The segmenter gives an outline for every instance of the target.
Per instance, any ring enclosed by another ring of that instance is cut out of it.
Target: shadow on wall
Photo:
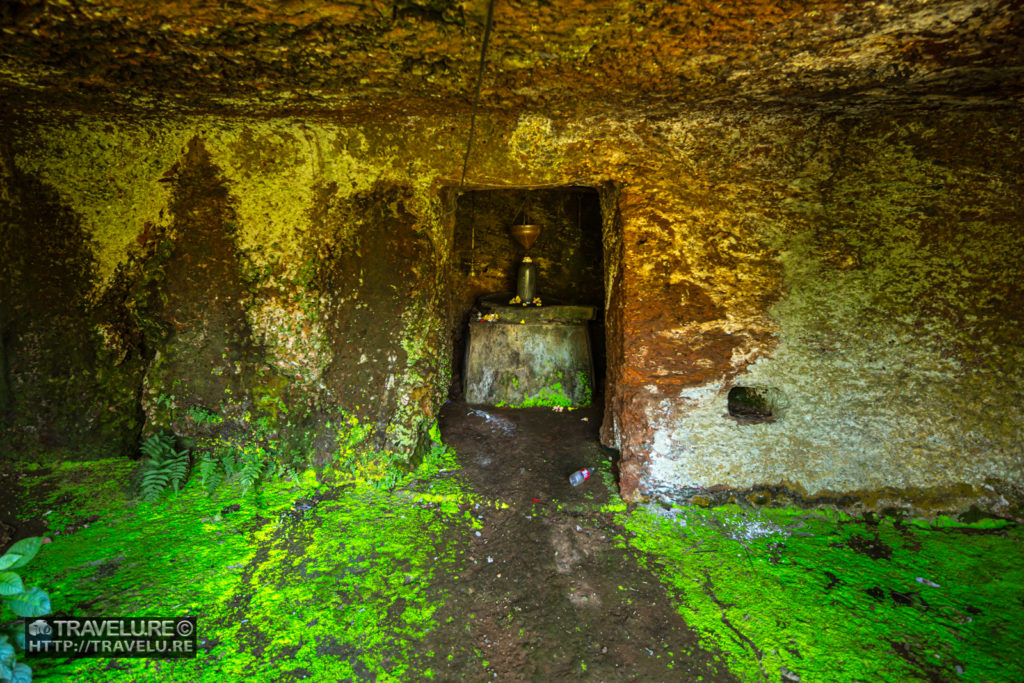
[[[138,336],[123,302],[106,297],[97,302],[91,300],[93,265],[88,238],[75,211],[65,203],[56,189],[9,164],[7,202],[0,202],[0,292],[0,430],[0,450],[11,452],[29,452],[42,448],[69,448],[87,457],[129,453],[135,448],[143,417],[137,403],[143,365]],[[108,345],[103,332],[120,341]]]
[[[66,193],[17,170],[4,158],[4,201],[0,203],[0,287],[0,449],[21,452],[67,447],[67,457],[134,455],[143,432],[171,431],[183,438],[240,437],[256,430],[304,457],[315,451],[321,466],[338,455],[343,423],[356,419],[365,450],[383,449],[409,454],[424,443],[448,382],[442,369],[448,354],[430,223],[412,207],[412,189],[401,184],[380,184],[352,193],[331,184],[315,187],[307,227],[294,235],[302,263],[278,263],[273,246],[240,249],[238,235],[244,228],[258,245],[262,223],[241,225],[237,209],[246,188],[229,183],[208,147],[219,143],[193,137],[186,151],[158,182],[170,183],[170,227],[145,226],[111,280],[98,295],[90,239],[75,206],[61,202]],[[75,182],[92,182],[93,167],[83,167]],[[201,424],[188,416],[209,414],[222,418]]]

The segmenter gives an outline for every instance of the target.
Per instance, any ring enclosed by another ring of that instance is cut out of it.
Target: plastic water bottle
[[[593,470],[589,468],[585,468],[578,470],[570,475],[569,480],[572,486],[577,486],[589,479],[593,472]]]

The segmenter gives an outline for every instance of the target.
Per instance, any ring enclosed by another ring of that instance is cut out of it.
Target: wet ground
[[[611,515],[599,511],[607,499],[613,453],[598,444],[599,407],[557,413],[547,408],[516,409],[480,408],[453,401],[442,412],[441,429],[446,442],[456,450],[473,489],[487,498],[509,504],[505,509],[481,508],[478,514],[483,526],[471,539],[470,561],[451,590],[451,595],[438,616],[442,626],[427,638],[437,655],[433,668],[445,678],[496,678],[500,680],[559,680],[578,677],[590,680],[734,681],[719,657],[700,648],[695,632],[684,623],[659,580],[636,562],[635,553],[614,542],[624,534]],[[569,475],[584,466],[601,470],[578,488],[570,485]]]

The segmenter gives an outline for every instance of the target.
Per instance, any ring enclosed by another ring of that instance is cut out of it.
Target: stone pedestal
[[[550,305],[523,307],[507,303],[513,294],[485,296],[479,303],[482,316],[490,319],[475,319],[470,322],[466,354],[464,392],[467,403],[511,407],[551,406],[580,407],[589,405],[594,381],[588,322],[594,319],[596,309],[592,306]]]

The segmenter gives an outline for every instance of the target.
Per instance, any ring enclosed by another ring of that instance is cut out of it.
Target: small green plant
[[[2,603],[0,610],[0,621],[5,620],[2,612],[9,610],[19,618],[11,623],[5,632],[0,632],[0,681],[14,683],[29,683],[32,679],[32,672],[29,666],[16,660],[15,648],[24,649],[24,632],[21,619],[38,617],[49,613],[51,609],[49,595],[38,587],[25,587],[19,574],[10,570],[23,567],[35,557],[42,545],[42,540],[39,536],[18,540],[0,559],[0,599]]]
[[[204,452],[198,457],[197,466],[200,481],[209,494],[226,482],[239,484],[243,493],[278,475],[288,475],[293,479],[297,476],[293,468],[284,467],[278,461],[277,441],[255,441],[240,443],[221,438],[204,441]]]
[[[199,472],[200,482],[206,490],[208,494],[213,492],[225,479],[225,472],[222,464],[215,454],[211,451],[207,451],[200,456],[197,467]]]
[[[170,487],[176,492],[187,477],[189,466],[188,450],[176,451],[174,436],[166,433],[151,436],[142,445],[140,449],[147,458],[144,467],[140,484],[140,497],[145,501],[154,500]]]
[[[583,406],[587,406],[591,404],[592,398],[592,391],[590,374],[587,372],[582,370],[577,372],[578,386],[582,387],[580,405]]]
[[[201,426],[205,424],[217,425],[223,422],[223,418],[217,414],[200,406],[192,405],[187,410],[187,414],[197,426]]]
[[[432,445],[443,445],[443,438],[440,431],[439,423],[435,420],[428,429],[428,435],[432,442]]]
[[[272,467],[267,466],[274,461],[265,462],[263,458],[264,454],[263,449],[249,447],[242,450],[241,465],[241,469],[239,475],[239,480],[243,493],[256,486],[263,476],[265,468],[270,472],[267,478],[273,477]]]
[[[402,485],[410,478],[404,468],[404,460],[395,454],[391,453],[383,453],[378,456],[384,465],[384,469],[380,477],[372,480],[372,487],[378,490],[392,490]]]
[[[287,413],[287,406],[279,396],[267,395],[257,397],[255,402],[257,407],[268,417],[273,421],[277,421],[280,415]]]
[[[379,467],[371,479],[373,488],[380,490],[392,490],[417,479],[429,479],[447,470],[458,468],[457,457],[452,448],[444,444],[438,424],[434,422],[428,432],[431,442],[419,465],[413,470],[408,470],[406,458],[398,453],[374,453],[363,456],[372,459]],[[364,465],[361,472],[365,473],[372,470]]]
[[[156,405],[172,412],[175,408],[175,396],[162,393],[156,398]]]
[[[445,445],[437,422],[435,420],[428,432],[431,442],[430,447],[417,471],[418,476],[426,478],[432,477],[444,471],[458,468],[458,463],[455,451],[449,446]]]

